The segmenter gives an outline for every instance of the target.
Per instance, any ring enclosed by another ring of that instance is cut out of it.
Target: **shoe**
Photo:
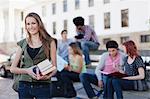
[[[91,98],[89,99],[98,99],[98,97],[96,96]]]

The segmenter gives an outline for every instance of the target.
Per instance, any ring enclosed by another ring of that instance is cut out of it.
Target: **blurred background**
[[[13,80],[6,77],[13,78],[13,74],[8,71],[15,56],[16,46],[16,42],[26,37],[26,33],[25,29],[24,20],[25,16],[30,12],[35,12],[39,14],[49,34],[53,37],[60,39],[61,37],[61,31],[64,29],[68,30],[68,38],[73,38],[76,34],[75,26],[72,21],[74,17],[80,16],[84,17],[85,21],[85,25],[90,25],[95,31],[98,36],[99,41],[100,45],[98,52],[105,50],[105,45],[107,41],[112,40],[116,40],[119,44],[120,49],[122,43],[128,40],[133,40],[136,44],[139,50],[139,52],[143,59],[147,67],[147,70],[150,70],[150,0],[0,0],[0,77],[0,93],[0,99],[18,99],[17,93],[16,93],[11,89]],[[124,92],[125,99],[149,99],[149,91],[145,92]],[[83,90],[80,94],[87,97]],[[100,55],[98,53],[98,61]],[[150,82],[150,77],[149,80]]]
[[[124,41],[131,40],[135,41],[138,47],[140,53],[143,57],[143,59],[149,63],[150,59],[149,57],[150,55],[150,0],[0,0],[0,62],[5,62],[3,61],[11,60],[12,56],[14,56],[16,49],[16,42],[22,39],[26,36],[26,33],[24,25],[24,19],[26,15],[30,12],[34,12],[38,13],[41,17],[44,23],[46,28],[50,35],[58,39],[62,38],[60,32],[64,29],[68,29],[68,37],[73,38],[76,33],[74,23],[73,25],[72,19],[77,16],[81,16],[85,18],[85,24],[90,25],[96,32],[98,36],[100,44],[99,50],[105,50],[105,45],[107,41],[111,40],[115,40],[121,45]]]

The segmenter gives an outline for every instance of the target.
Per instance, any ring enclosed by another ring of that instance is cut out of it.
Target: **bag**
[[[51,84],[50,88],[51,96],[52,97],[60,97],[71,98],[76,96],[76,90],[75,92],[74,87],[68,86],[66,86],[70,88],[69,89],[68,91],[66,87],[65,87],[63,82],[61,81],[63,80],[60,80],[56,81],[52,81]]]
[[[64,91],[65,93],[64,84],[60,81],[53,81],[52,80],[50,89],[51,95],[51,97],[64,97]]]
[[[144,91],[148,90],[148,85],[145,79],[141,80],[138,80],[134,81],[134,90],[139,91]]]

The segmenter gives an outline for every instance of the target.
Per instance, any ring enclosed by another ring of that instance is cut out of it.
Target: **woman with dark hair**
[[[138,53],[137,50],[137,48],[134,42],[130,40],[131,41],[124,42],[123,44],[123,48],[124,52],[128,55],[125,59],[124,62],[124,71],[126,75],[127,73],[127,77],[123,77],[122,79],[114,77],[113,77],[108,81],[110,82],[107,82],[109,86],[109,92],[110,90],[109,94],[111,98],[109,99],[113,99],[114,95],[113,97],[114,90],[115,91],[117,95],[117,99],[123,99],[122,89],[123,90],[138,90],[137,86],[135,82],[139,80],[143,80],[145,77],[145,66],[141,57]]]
[[[20,74],[19,85],[18,91],[19,95],[19,99],[36,99],[34,98],[41,99],[49,99],[50,97],[50,84],[51,80],[50,79],[56,72],[56,70],[52,71],[52,72],[45,75],[39,75],[39,72],[33,72],[35,65],[36,65],[46,59],[49,59],[52,63],[53,66],[56,66],[56,45],[54,40],[48,33],[45,28],[41,19],[39,15],[35,13],[29,13],[25,18],[25,28],[28,34],[26,38],[18,42],[18,48],[15,59],[14,60],[11,66],[10,72],[17,74]],[[19,62],[19,60],[22,60],[23,62],[22,66],[18,67],[17,66]]]
[[[65,92],[65,97],[70,98],[73,96],[76,96],[76,93],[74,88],[73,85],[72,81],[77,82],[79,82],[80,81],[79,76],[80,73],[82,73],[86,72],[86,68],[85,66],[83,57],[82,52],[76,43],[72,43],[70,44],[69,45],[69,50],[68,48],[69,52],[69,66],[68,64],[62,72],[61,71],[61,76],[62,80],[64,83],[64,85],[67,90]]]

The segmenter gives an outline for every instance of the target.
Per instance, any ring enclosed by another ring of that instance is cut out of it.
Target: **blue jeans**
[[[20,83],[19,81],[19,86],[18,91],[19,89],[18,95],[19,93],[19,99],[35,99],[33,98],[40,99],[51,99],[50,92],[50,84],[48,83],[34,83],[21,81]]]
[[[95,74],[81,73],[80,76],[80,80],[83,85],[84,88],[89,98],[95,97],[96,95],[91,85],[91,83],[98,86],[98,80]]]
[[[81,73],[80,76],[80,80],[83,85],[84,88],[89,98],[95,97],[96,95],[91,85],[92,84],[96,85],[97,87],[98,85],[98,80],[95,74]],[[102,75],[103,85],[104,96],[103,94],[104,99],[109,99],[107,96],[107,89],[106,91],[107,87],[107,76]],[[106,97],[108,98],[105,98]]]
[[[80,42],[81,44],[81,48],[85,57],[85,61],[86,65],[91,63],[91,61],[89,55],[89,51],[92,50],[97,50],[99,46],[99,43],[97,43],[90,41],[81,40]]]
[[[107,97],[106,95],[104,99],[114,99],[114,92],[116,92],[117,99],[123,99],[123,94],[122,90],[132,90],[134,88],[134,84],[133,81],[129,80],[126,80],[114,77],[110,76],[107,76],[107,88],[106,86]]]

